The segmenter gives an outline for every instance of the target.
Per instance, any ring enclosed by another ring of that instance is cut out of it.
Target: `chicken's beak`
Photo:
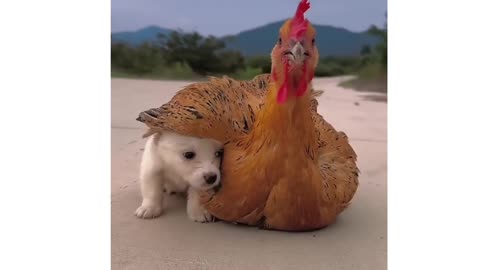
[[[302,65],[304,62],[307,56],[306,51],[301,43],[297,41],[297,43],[296,41],[290,50],[289,50],[285,53],[287,57],[288,57],[292,64],[297,65]]]

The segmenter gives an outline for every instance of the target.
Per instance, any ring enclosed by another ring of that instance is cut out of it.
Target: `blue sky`
[[[268,23],[291,17],[294,13],[299,0],[111,0],[112,6],[112,32],[136,30],[145,26],[154,25],[174,29],[181,28],[187,31],[197,31],[203,34],[221,35],[232,34]],[[372,23],[381,26],[385,23],[385,14],[387,10],[387,0],[310,0],[311,8],[307,13],[307,18],[312,22],[318,24],[326,24],[345,28],[355,31],[362,31],[367,29]]]

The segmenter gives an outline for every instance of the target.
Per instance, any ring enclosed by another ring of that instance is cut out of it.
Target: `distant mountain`
[[[370,35],[365,32],[361,33],[357,33],[341,28],[319,25],[314,25],[316,32],[316,42],[321,56],[327,56],[331,55],[340,56],[355,55],[359,54],[363,45],[372,45],[377,43],[378,39]],[[233,41],[227,43],[229,48],[241,50],[245,55],[262,55],[269,54],[278,37],[278,32],[284,21],[280,21],[253,29],[245,31],[233,36]]]
[[[378,39],[364,32],[353,32],[346,29],[329,26],[319,25],[314,25],[317,32],[316,42],[321,56],[343,56],[358,55],[363,45],[373,45],[377,43]],[[239,50],[246,56],[261,55],[268,55],[278,38],[278,32],[284,21],[278,21],[253,29],[241,32],[236,35],[229,36],[229,38],[225,38],[228,48]],[[150,26],[134,32],[118,32],[112,34],[112,41],[123,42],[136,46],[144,42],[150,42],[157,39],[157,34],[160,33],[167,35],[174,30],[154,26]]]
[[[136,31],[129,31],[112,33],[112,42],[123,42],[135,46],[141,45],[142,43],[157,40],[157,35],[160,33],[165,35],[169,35],[173,30],[160,27],[156,26],[149,26]]]

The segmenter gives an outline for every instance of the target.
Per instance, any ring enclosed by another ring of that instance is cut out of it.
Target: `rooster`
[[[206,209],[219,219],[230,222],[254,225],[267,229],[291,231],[302,231],[322,228],[335,222],[337,215],[347,207],[357,190],[359,170],[356,165],[356,155],[343,132],[338,132],[317,113],[316,108],[318,104],[314,96],[319,94],[312,90],[311,83],[319,57],[315,42],[315,29],[303,16],[310,6],[309,0],[301,0],[293,18],[286,21],[279,31],[279,38],[271,53],[272,67],[270,75],[260,75],[249,81],[237,81],[227,77],[211,78],[208,82],[194,83],[179,91],[170,101],[159,108],[143,111],[137,119],[147,125],[150,129],[145,136],[166,130],[189,136],[212,138],[224,143],[224,155],[222,163],[222,186],[215,194],[204,194],[203,202]]]

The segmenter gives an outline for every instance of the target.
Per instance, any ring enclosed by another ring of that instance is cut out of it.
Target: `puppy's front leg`
[[[140,181],[142,196],[143,198],[141,206],[136,210],[135,215],[140,218],[154,218],[160,216],[162,212],[164,179],[162,178],[161,174],[152,170],[148,170],[141,173],[141,177]]]
[[[189,187],[188,191],[187,212],[188,216],[192,221],[199,222],[210,222],[213,220],[213,216],[206,210],[203,207],[200,203],[200,198],[199,194],[196,190],[191,187]]]

